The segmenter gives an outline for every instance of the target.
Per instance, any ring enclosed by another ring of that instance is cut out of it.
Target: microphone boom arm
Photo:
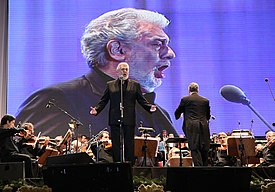
[[[268,126],[269,129],[273,131],[275,131],[272,127],[273,126],[269,125],[269,123],[265,120],[263,116],[261,116],[251,104],[246,105],[261,119],[266,126]]]
[[[79,125],[83,126],[83,123],[82,123],[77,119],[70,114],[66,111],[54,103],[55,102],[49,101],[48,105],[49,104],[52,105],[57,108],[71,118],[74,123],[75,121],[75,123],[78,127]]]

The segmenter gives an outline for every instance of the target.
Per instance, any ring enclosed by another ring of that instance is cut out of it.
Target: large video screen
[[[165,70],[165,77],[161,86],[156,89],[156,103],[164,108],[169,114],[176,129],[179,134],[183,133],[182,128],[183,119],[175,120],[174,113],[182,97],[188,94],[187,90],[189,83],[196,82],[200,85],[199,93],[210,100],[211,113],[214,118],[210,120],[210,127],[211,133],[224,131],[229,132],[236,129],[248,129],[253,131],[254,135],[263,135],[268,129],[273,128],[272,124],[275,120],[275,99],[271,91],[275,91],[275,38],[274,34],[275,28],[275,1],[241,1],[237,0],[229,1],[207,1],[203,0],[193,1],[184,0],[164,1],[147,1],[125,0],[93,1],[89,0],[43,1],[23,0],[25,1],[10,1],[9,8],[8,83],[8,113],[16,115],[21,104],[34,92],[45,87],[79,77],[86,73],[90,70],[81,52],[80,39],[86,26],[91,20],[108,11],[125,7],[129,7],[146,9],[164,14],[171,22],[166,31],[170,38],[170,45],[177,56],[171,61],[171,66]],[[248,105],[231,102],[222,97],[220,90],[224,85],[233,85],[241,89],[250,102]]]

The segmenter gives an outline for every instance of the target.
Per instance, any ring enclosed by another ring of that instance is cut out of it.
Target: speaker
[[[250,167],[176,167],[168,167],[167,170],[167,177],[166,190],[176,192],[182,192],[180,191],[188,192],[201,191],[202,188],[204,192],[205,191],[209,191],[213,192],[217,191],[230,192],[249,192],[250,190],[251,173],[252,171]]]
[[[62,165],[50,166],[43,169],[43,178],[45,184],[52,188],[53,192],[66,191],[96,192],[110,192],[114,191],[127,192],[133,192],[133,181],[131,165],[128,163],[98,163],[96,164],[86,164],[78,165],[74,164],[70,165]]]
[[[45,166],[52,166],[68,164],[85,164],[94,163],[94,161],[87,153],[83,152],[83,153],[68,154],[64,155],[52,156],[47,157]]]
[[[8,181],[20,179],[25,179],[25,166],[24,162],[3,162],[1,163],[0,164],[0,180],[6,180]]]

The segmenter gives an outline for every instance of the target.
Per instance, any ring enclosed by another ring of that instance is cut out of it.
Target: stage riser
[[[126,192],[133,191],[133,184],[132,169],[130,164],[117,163],[105,164],[96,164],[92,163],[87,165],[64,165],[48,166],[43,169],[43,173],[44,183],[53,189],[53,192],[67,191],[96,192],[103,192],[117,191]]]
[[[173,168],[172,167],[167,169],[167,184],[166,189],[175,192],[193,192],[202,191],[221,192],[219,191],[226,192],[249,192],[250,190],[251,172],[250,168],[241,167],[237,168],[229,167],[215,167],[207,168],[199,167]]]
[[[44,182],[55,191],[63,191],[63,190],[88,192],[92,191],[101,192],[113,191],[128,192],[133,191],[133,175],[138,176],[144,176],[148,178],[155,178],[166,177],[166,182],[165,191],[178,192],[195,192],[203,190],[203,191],[220,192],[222,188],[223,192],[250,192],[251,168],[245,167],[234,168],[232,167],[212,167],[208,168],[200,167],[180,167],[158,168],[132,168],[126,164],[119,164],[113,163],[111,164],[99,164],[52,166],[45,168],[43,171]]]
[[[20,179],[25,179],[25,167],[23,162],[5,162],[7,163],[2,162],[1,164],[0,162],[0,180],[5,180],[10,181]]]

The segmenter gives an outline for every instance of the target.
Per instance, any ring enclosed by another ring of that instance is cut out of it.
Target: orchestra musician
[[[55,140],[56,146],[57,146],[56,149],[58,150],[59,154],[60,155],[64,154],[66,149],[67,149],[67,148],[66,144],[61,144],[62,140],[63,142],[64,137],[61,135],[57,135],[54,140]]]
[[[33,160],[37,160],[39,156],[40,156],[45,152],[46,148],[50,141],[50,138],[45,136],[41,143],[39,137],[35,136],[34,133],[34,125],[31,123],[27,122],[22,125],[22,127],[26,130],[26,134],[22,137],[20,138],[18,143],[19,147],[19,151],[22,153],[29,155]]]
[[[39,166],[38,161],[41,155],[42,156],[45,152],[47,147],[50,141],[50,138],[48,137],[44,137],[43,140],[40,140],[40,135],[41,133],[37,136],[34,135],[34,126],[32,123],[28,122],[27,122],[22,125],[23,130],[24,129],[25,129],[25,133],[22,137],[18,139],[18,148],[20,152],[20,153],[29,155],[32,160],[33,171],[34,175],[38,177],[42,177],[42,170]]]
[[[168,135],[167,130],[163,129],[159,135],[157,135],[157,138],[159,138],[158,152],[157,157],[158,155],[158,160],[160,161],[159,163],[161,167],[164,166],[167,160],[167,158],[168,150],[167,152],[168,147],[166,142],[168,138]]]
[[[78,135],[78,140],[74,140],[72,143],[73,152],[86,152],[90,157],[95,158],[95,157],[92,151],[89,146],[89,138],[85,135],[80,135],[79,137]]]
[[[87,142],[88,140],[86,135],[79,135],[78,134],[77,139],[73,140],[72,143],[72,151],[75,152],[82,152],[86,151],[87,146],[88,148],[88,144]]]
[[[256,147],[256,157],[260,157],[261,159],[261,161],[259,165],[257,166],[274,166],[275,164],[275,132],[269,130],[264,134],[266,135],[267,143],[262,147],[258,145]]]
[[[93,144],[91,148],[92,148],[93,154],[97,157],[98,154],[98,162],[110,163],[113,162],[112,153],[112,143],[110,137],[110,135],[108,131],[101,131],[98,137],[99,146],[97,148],[96,144]]]
[[[218,143],[222,146],[218,147],[217,156],[217,161],[215,165],[218,166],[235,166],[237,165],[237,161],[236,157],[228,155],[227,148],[228,150],[228,145],[227,141],[228,137],[228,134],[224,132],[220,132],[219,134],[218,132]]]
[[[7,114],[2,117],[1,121],[0,130],[0,157],[2,162],[25,162],[25,174],[27,178],[31,178],[34,176],[33,171],[32,165],[32,161],[30,156],[26,154],[20,153],[17,143],[14,138],[15,134],[21,132],[26,133],[25,129],[15,127],[15,117],[11,115]]]

